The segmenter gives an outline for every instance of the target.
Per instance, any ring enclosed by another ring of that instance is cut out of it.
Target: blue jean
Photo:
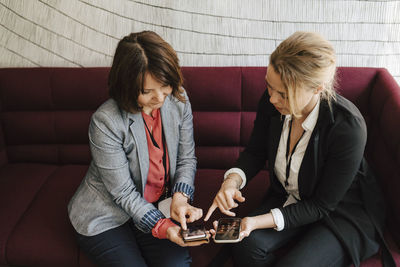
[[[104,232],[94,236],[86,236],[78,234],[78,242],[81,248],[85,253],[97,266],[118,267],[124,267],[133,266],[137,267],[154,266],[174,266],[185,267],[190,266],[191,258],[187,248],[183,248],[172,242],[166,239],[161,240],[153,237],[151,233],[144,233],[137,229],[130,219],[128,222],[121,226]]]

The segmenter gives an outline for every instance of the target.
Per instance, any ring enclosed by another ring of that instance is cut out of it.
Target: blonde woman
[[[356,267],[363,260],[375,254],[379,250],[384,222],[383,206],[377,184],[363,157],[367,136],[367,131],[364,119],[359,111],[351,102],[334,92],[336,63],[334,50],[331,44],[318,34],[306,32],[296,32],[280,44],[272,54],[265,78],[266,90],[259,102],[254,128],[248,146],[240,155],[234,167],[225,173],[224,180],[205,218],[209,219],[214,210],[218,207],[225,215],[236,216],[231,210],[245,200],[240,191],[248,181],[260,171],[268,159],[271,187],[263,203],[251,214],[242,220],[241,242],[232,246],[234,263],[239,266],[347,266],[353,263]],[[284,257],[277,259],[273,252],[290,241],[297,241]],[[384,253],[392,264],[390,255],[384,245]]]

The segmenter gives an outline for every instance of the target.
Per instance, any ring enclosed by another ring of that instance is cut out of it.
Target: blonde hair
[[[317,33],[299,31],[294,33],[280,44],[270,56],[270,63],[273,67],[276,73],[280,75],[281,80],[287,91],[290,111],[296,118],[301,116],[296,100],[296,96],[299,89],[315,90],[322,86],[321,99],[326,99],[330,107],[332,100],[336,97],[335,88],[336,62],[335,52],[332,45],[325,39]]]

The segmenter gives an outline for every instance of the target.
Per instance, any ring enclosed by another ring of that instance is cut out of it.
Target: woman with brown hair
[[[191,105],[182,85],[182,76],[177,55],[170,45],[154,32],[144,31],[126,36],[118,44],[114,57],[108,80],[110,99],[103,103],[92,116],[89,128],[89,138],[92,161],[84,179],[69,204],[69,217],[77,233],[79,244],[86,254],[99,266],[190,266],[191,259],[185,246],[202,244],[207,241],[184,243],[180,234],[181,228],[186,229],[186,223],[198,220],[202,215],[202,210],[189,205],[193,198],[196,164]]]
[[[367,131],[364,119],[355,105],[334,92],[336,64],[335,51],[329,42],[316,33],[304,32],[296,32],[281,43],[271,55],[265,78],[266,90],[260,99],[252,133],[248,146],[240,155],[234,167],[225,173],[224,180],[205,218],[206,221],[217,207],[225,214],[231,216],[236,215],[230,210],[245,200],[240,191],[250,179],[260,171],[268,160],[270,184],[269,191],[262,204],[252,213],[242,220],[241,242],[232,246],[234,263],[239,266],[347,266],[353,263],[356,267],[363,260],[377,253],[381,243],[384,244],[382,233],[384,225],[383,203],[378,186],[372,173],[363,157],[367,136]],[[275,258],[275,251],[284,245],[295,240],[297,241],[283,258]],[[386,261],[394,265],[386,246],[383,246],[383,255]]]

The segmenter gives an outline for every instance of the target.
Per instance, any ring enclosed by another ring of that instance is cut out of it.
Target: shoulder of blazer
[[[91,122],[96,124],[100,127],[106,127],[109,132],[113,132],[122,138],[124,134],[129,131],[130,120],[127,112],[121,109],[118,105],[116,101],[112,99],[109,99],[101,105],[95,112],[92,116]]]
[[[363,120],[363,117],[360,111],[359,110],[352,102],[340,95],[337,95],[337,98],[335,102],[335,107],[339,110],[346,116],[348,116]]]
[[[367,136],[367,130],[364,118],[356,106],[351,102],[342,96],[337,95],[336,100],[332,101],[331,106],[328,105],[327,101],[323,100],[321,102],[320,111],[315,130],[313,134],[323,140],[320,144],[322,145],[323,151],[327,152],[331,144],[339,138],[350,138],[349,140],[354,140],[351,138],[356,138],[358,140],[366,140]]]
[[[110,98],[99,107],[92,116],[92,120],[99,121],[103,123],[111,124],[118,128],[118,130],[122,130],[129,131],[129,127],[136,118],[137,120],[138,113],[141,117],[140,112],[136,113],[132,113],[122,110],[114,99]],[[168,110],[174,107],[178,109],[183,111],[189,100],[185,90],[183,94],[187,102],[185,103],[181,102],[177,99],[171,95],[167,97],[164,104],[166,109]]]
[[[358,121],[362,124],[365,124],[364,118],[358,108],[350,101],[337,93],[336,99],[332,101],[331,106],[329,106],[326,100],[322,100],[321,102],[318,120],[317,123],[318,127],[322,127],[326,126],[330,124],[337,124],[345,120],[352,120],[354,119]]]
[[[186,90],[182,87],[180,88],[183,90],[182,95],[186,101],[184,102],[182,102],[172,95],[172,94],[168,96],[169,99],[171,103],[173,103],[178,106],[184,107],[188,104],[186,103],[190,103],[188,94]]]
[[[190,103],[188,95],[184,88],[182,86],[183,91],[182,95],[186,101],[182,102],[172,95],[172,94],[167,97],[164,103],[162,108],[164,111],[169,112],[174,116],[178,115],[179,118],[182,119],[187,111],[187,109],[190,105]]]

